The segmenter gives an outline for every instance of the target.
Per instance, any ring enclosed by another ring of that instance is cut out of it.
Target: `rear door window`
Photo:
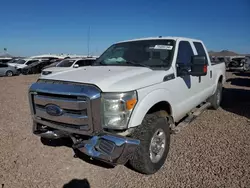
[[[207,55],[203,46],[202,43],[198,42],[193,42],[194,45],[198,54],[198,55],[203,56],[205,56],[206,60],[206,64],[208,64],[208,60]],[[223,59],[224,61],[224,58]]]

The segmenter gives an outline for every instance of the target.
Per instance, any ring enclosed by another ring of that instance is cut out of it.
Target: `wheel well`
[[[222,83],[223,79],[223,76],[221,75],[218,82],[221,83]]]
[[[7,72],[12,72],[13,74],[13,71],[12,70],[8,70],[4,73],[7,74]]]
[[[155,105],[151,107],[147,113],[148,114],[149,114],[159,111],[163,111],[161,110],[165,111],[170,115],[172,115],[172,111],[171,106],[168,102],[164,101],[162,101],[155,104]]]

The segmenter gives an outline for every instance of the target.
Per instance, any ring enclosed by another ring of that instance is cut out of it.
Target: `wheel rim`
[[[166,142],[166,136],[163,130],[162,129],[158,129],[154,134],[151,140],[150,146],[149,150],[150,148],[150,158],[153,163],[157,163],[162,157],[165,150]]]
[[[10,71],[8,71],[7,74],[7,76],[12,76],[12,72]]]

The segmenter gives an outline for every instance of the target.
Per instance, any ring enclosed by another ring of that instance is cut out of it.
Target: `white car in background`
[[[89,57],[85,58],[71,58],[65,59],[58,63],[55,67],[51,67],[47,68],[42,71],[41,76],[50,75],[48,74],[55,73],[64,71],[73,70],[71,69],[81,67],[85,66],[89,66],[93,64],[92,63],[98,58],[94,57]]]
[[[13,66],[17,68],[17,69],[21,69],[35,62],[40,61],[42,60],[38,59],[34,59],[28,58],[26,59],[20,59],[18,60],[13,63],[7,63],[11,66]]]

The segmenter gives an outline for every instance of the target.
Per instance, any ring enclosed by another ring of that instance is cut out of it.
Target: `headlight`
[[[50,71],[42,71],[42,75],[47,75],[53,73]]]
[[[103,93],[102,96],[102,120],[103,128],[107,128],[120,130],[126,128],[132,112],[137,102],[137,95],[135,91],[131,91],[133,92],[123,93]]]

